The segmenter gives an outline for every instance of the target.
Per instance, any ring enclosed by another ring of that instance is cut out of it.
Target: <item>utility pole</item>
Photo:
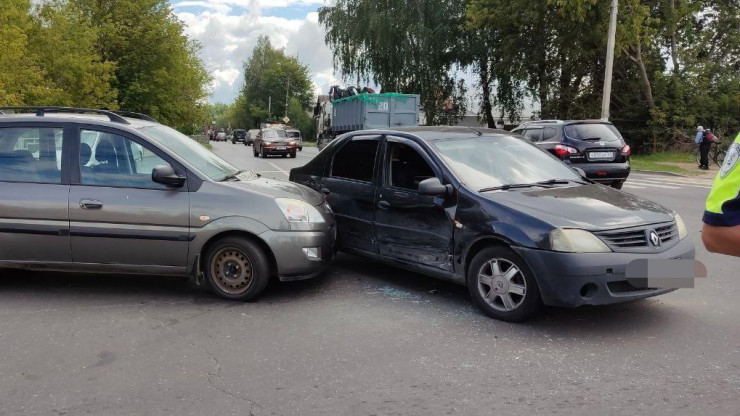
[[[289,98],[290,82],[290,78],[288,78],[286,91],[285,108],[285,115],[286,119],[288,115],[288,102]]]
[[[612,0],[611,5],[610,22],[608,36],[605,76],[604,83],[601,117],[603,121],[608,121],[610,116],[610,101],[612,85],[614,55],[618,8],[618,0]]]
[[[271,118],[271,96],[269,96],[268,99],[268,118]]]

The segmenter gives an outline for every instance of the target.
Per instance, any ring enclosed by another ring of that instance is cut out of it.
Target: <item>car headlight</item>
[[[588,231],[579,229],[555,229],[550,234],[551,247],[553,251],[573,253],[604,253],[612,251],[605,243],[592,233]]]
[[[270,145],[273,143],[270,141],[264,141],[262,142],[266,145]]]
[[[686,226],[685,223],[682,218],[679,214],[675,214],[675,216],[674,216],[678,230],[679,240],[682,240],[688,236],[688,231]]]
[[[304,201],[294,199],[282,198],[276,198],[275,201],[287,220],[292,223],[324,223],[325,219],[317,209]]]

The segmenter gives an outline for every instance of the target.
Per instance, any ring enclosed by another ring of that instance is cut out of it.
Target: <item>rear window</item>
[[[622,138],[619,132],[612,124],[589,123],[587,124],[576,124],[566,125],[564,128],[565,135],[570,139],[586,141],[621,142]]]

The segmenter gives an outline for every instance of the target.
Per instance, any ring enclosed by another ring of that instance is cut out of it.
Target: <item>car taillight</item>
[[[563,145],[556,145],[555,148],[555,154],[561,157],[571,155],[578,154],[578,150],[572,147]]]
[[[622,148],[621,153],[624,156],[630,156],[631,154],[631,149],[629,145],[626,145]]]

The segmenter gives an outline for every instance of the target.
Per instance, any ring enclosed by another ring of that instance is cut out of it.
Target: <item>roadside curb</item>
[[[636,173],[649,174],[657,174],[663,176],[671,176],[689,178],[695,176],[686,175],[673,172],[661,171],[639,170],[634,170],[633,168],[632,172]]]

